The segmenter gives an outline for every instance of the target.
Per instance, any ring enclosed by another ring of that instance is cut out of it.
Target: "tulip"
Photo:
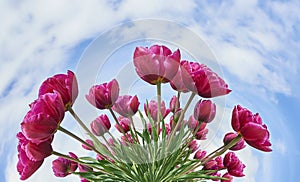
[[[245,167],[245,166],[238,158],[233,152],[228,152],[225,156],[223,161],[224,167],[226,167],[228,171],[229,174],[236,177],[240,177],[244,176],[243,171],[243,170]]]
[[[94,147],[94,142],[92,140],[88,139],[84,141],[86,142],[86,143],[93,147]],[[82,147],[87,150],[91,150],[93,149],[88,146],[84,144],[82,144]]]
[[[107,132],[108,132],[111,126],[111,124],[107,115],[103,114],[101,115],[94,120],[91,124],[91,128],[93,133],[97,136],[102,136]]]
[[[262,151],[269,152],[273,150],[270,148],[271,144],[269,140],[270,135],[266,125],[262,123],[262,120],[258,113],[257,113],[253,115],[251,111],[238,105],[234,109],[232,113],[232,120],[231,122],[233,129],[241,134],[246,143],[255,148]]]
[[[238,137],[238,133],[234,133],[230,132],[232,133],[227,133],[224,137],[223,141],[224,145],[227,145],[228,144],[237,137]],[[235,145],[230,148],[230,150],[236,151],[239,150],[243,149],[245,147],[245,143],[243,138],[241,138]]]
[[[119,96],[115,103],[112,109],[121,115],[125,117],[130,117],[134,115],[138,110],[139,104],[140,104],[138,100],[137,96],[132,96],[126,95],[122,96]]]
[[[214,118],[216,114],[216,105],[209,100],[199,100],[195,106],[194,111],[194,117],[199,121],[207,123],[211,122]]]
[[[164,46],[154,45],[149,48],[145,47],[137,47],[134,52],[134,65],[137,73],[140,78],[149,83],[154,85],[158,83],[166,83],[173,79],[177,72],[180,62],[181,55],[179,49],[172,53],[170,49]]]
[[[199,123],[199,121],[198,121],[193,117],[195,116],[190,116],[188,123],[188,126],[190,130],[194,133],[195,133],[194,136],[195,134],[195,139],[200,140],[205,140],[206,138],[207,132],[208,134],[208,129],[204,127],[206,127],[207,123],[203,122]],[[199,125],[200,123],[200,127]]]
[[[62,120],[64,116],[64,106],[60,96],[57,92],[52,93],[47,93],[41,96],[35,101],[30,105],[31,109],[26,115],[22,123],[21,124],[21,128],[23,133],[27,139],[34,143],[38,144],[48,140],[52,138]]]
[[[73,172],[75,172],[78,166],[78,163],[75,162],[61,157],[59,157],[59,158],[53,161],[52,164],[52,168],[55,176],[60,177],[64,177],[72,173]],[[71,152],[69,152],[69,156],[75,159],[77,159],[77,156]]]
[[[170,101],[169,106],[171,112],[175,113],[180,107],[180,103],[177,97],[175,96],[173,96]]]
[[[194,157],[194,159],[202,160],[206,155],[206,151],[202,150],[199,149],[195,154]]]
[[[227,180],[223,179],[222,178],[221,182],[232,182],[233,178],[229,173],[225,173],[222,177],[223,178],[227,178]]]
[[[19,140],[18,148],[22,149],[26,154],[29,160],[34,161],[40,161],[47,157],[51,155],[53,150],[51,145],[52,139],[49,140],[38,144],[33,143],[26,138],[23,134],[24,133],[19,132],[17,135],[17,137]]]
[[[199,147],[196,140],[192,140],[189,145],[189,149],[193,152],[192,153],[196,151]]]
[[[182,78],[186,88],[202,97],[206,98],[210,98],[218,96],[225,95],[231,92],[224,80],[218,76],[218,75],[205,65],[204,64],[200,64],[196,62],[189,62],[185,60],[181,62],[182,68]]]
[[[116,101],[119,95],[119,85],[117,81],[118,80],[113,79],[112,81],[98,85],[94,85],[94,86],[90,88],[89,92],[90,93],[86,95],[86,99],[94,106],[99,109],[107,109],[111,108]]]
[[[20,176],[21,181],[22,180],[25,180],[29,178],[33,173],[39,169],[42,164],[44,160],[38,161],[33,161],[28,158],[25,151],[20,147],[18,147],[18,160],[19,158],[17,165],[17,170]]]
[[[149,105],[145,104],[144,105],[144,109],[147,116],[148,116],[148,112],[149,112],[152,119],[156,122],[157,120],[157,115],[158,109],[157,102],[153,100],[152,100],[147,104]],[[160,112],[162,116],[162,118],[164,118],[169,114],[170,110],[166,108],[165,103],[166,102],[162,101],[161,104]]]
[[[78,87],[77,80],[75,75],[72,71],[68,70],[67,74],[58,74],[51,77],[44,81],[40,87],[39,92],[39,96],[43,95],[47,93],[52,93],[56,91],[61,95],[65,108],[72,106],[76,99],[78,95]]]
[[[124,133],[122,132],[127,133],[129,130],[130,132],[130,120],[128,118],[120,116],[121,117],[118,117],[119,124],[116,123],[115,126],[119,132]]]

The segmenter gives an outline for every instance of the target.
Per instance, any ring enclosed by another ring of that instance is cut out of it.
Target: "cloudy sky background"
[[[240,181],[296,181],[299,170],[297,165],[300,161],[300,149],[298,140],[300,126],[298,122],[300,106],[299,102],[300,98],[298,94],[300,87],[299,71],[300,47],[300,2],[296,0],[292,1],[216,1],[194,1],[166,0],[163,4],[160,0],[146,1],[137,0],[113,1],[88,1],[84,2],[65,0],[53,2],[49,0],[41,1],[15,1],[0,1],[0,123],[0,135],[2,139],[0,145],[0,165],[2,169],[0,173],[0,181],[15,182],[19,177],[15,167],[17,162],[16,153],[17,141],[14,136],[20,129],[19,125],[28,110],[28,104],[36,98],[39,85],[44,79],[57,73],[65,73],[67,69],[77,71],[81,55],[88,45],[102,33],[121,23],[128,22],[132,20],[154,18],[178,22],[199,35],[209,46],[217,58],[223,72],[224,77],[233,92],[226,97],[226,106],[221,127],[218,135],[222,135],[230,129],[229,123],[231,108],[238,103],[254,112],[259,112],[271,131],[272,153],[262,153],[248,147],[238,154],[247,167],[245,172],[248,178]],[[80,145],[58,133],[53,143],[55,150],[64,152],[75,151],[80,155],[86,155],[85,151],[80,149]],[[43,166],[27,181],[62,181],[53,175],[51,168],[51,161],[56,158],[51,156],[45,160]],[[63,124],[77,133],[81,133],[68,115]],[[68,181],[77,181],[78,177],[67,177]],[[81,90],[81,97],[86,92]],[[126,61],[131,59],[127,56]]]

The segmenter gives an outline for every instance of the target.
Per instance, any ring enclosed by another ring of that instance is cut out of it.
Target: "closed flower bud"
[[[233,178],[228,172],[226,173],[221,177],[224,178],[228,178],[226,180],[224,179],[221,180],[221,182],[232,182],[233,180]]]
[[[199,149],[195,154],[194,157],[194,159],[202,160],[206,155],[206,151],[202,150]]]
[[[192,153],[196,151],[199,147],[196,140],[192,140],[189,145],[189,149],[193,152]]]
[[[157,121],[157,117],[158,109],[157,102],[153,100],[152,100],[148,103],[148,107],[147,104],[144,105],[144,109],[147,116],[149,111],[150,115],[154,121],[155,122]],[[161,113],[163,119],[164,118],[170,113],[170,110],[166,108],[165,103],[166,102],[162,101],[160,107],[161,105],[160,110]]]
[[[73,172],[75,172],[78,166],[78,164],[76,162],[60,157],[59,158],[53,161],[52,164],[52,168],[55,176],[60,177],[64,177],[72,173]],[[75,159],[77,159],[77,156],[74,154],[70,152],[69,155],[71,157]]]
[[[119,95],[119,85],[117,81],[118,80],[113,79],[112,81],[98,85],[94,85],[94,86],[90,88],[89,92],[90,93],[86,95],[86,98],[89,102],[91,104],[97,108],[100,109],[107,109],[111,108],[116,101]]]
[[[229,174],[236,177],[240,177],[244,176],[243,171],[243,170],[245,167],[245,166],[238,158],[233,152],[228,152],[225,156],[223,162],[224,165],[227,169]]]
[[[134,115],[138,110],[139,104],[138,98],[137,96],[132,96],[126,95],[122,96],[119,96],[112,109],[121,115],[125,117],[129,117]]]
[[[223,141],[224,145],[226,145],[230,143],[230,142],[238,136],[238,133],[234,133],[230,132],[232,133],[227,133],[224,137]],[[236,151],[239,150],[243,149],[245,147],[245,143],[243,138],[241,138],[235,145],[230,148],[230,150]]]
[[[173,96],[170,101],[169,108],[170,106],[170,111],[174,113],[176,111],[180,108],[180,103],[177,97],[175,96]]]
[[[209,100],[199,100],[195,106],[194,111],[194,116],[196,120],[207,123],[211,122],[214,118],[216,114],[216,105]]]
[[[116,123],[115,126],[116,127],[118,131],[122,133],[122,132],[127,133],[129,130],[130,132],[130,119],[129,119],[125,117],[119,116],[121,117],[118,117],[119,124]]]
[[[107,115],[103,114],[101,115],[94,120],[91,124],[91,128],[94,135],[95,134],[97,136],[102,136],[107,132],[108,132],[111,126],[111,124]]]
[[[87,145],[88,144],[93,147],[94,147],[94,144],[92,140],[88,139],[86,141]],[[84,144],[82,144],[82,147],[87,150],[91,150],[93,149],[88,146]]]

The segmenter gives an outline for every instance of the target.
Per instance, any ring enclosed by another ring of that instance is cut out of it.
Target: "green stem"
[[[157,122],[156,120],[157,126],[157,134],[159,135],[160,128],[161,114],[161,82],[158,82],[157,85],[157,112],[158,110],[157,115]]]

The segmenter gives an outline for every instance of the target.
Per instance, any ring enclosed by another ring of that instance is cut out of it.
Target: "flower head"
[[[231,92],[224,80],[218,76],[218,75],[205,65],[204,64],[200,64],[196,62],[189,62],[184,60],[180,63],[185,71],[182,71],[182,78],[185,85],[189,90],[196,93],[202,97],[206,98],[210,98],[218,96],[225,95]]]
[[[194,117],[199,121],[207,123],[211,122],[215,117],[216,113],[216,106],[212,101],[208,100],[199,100],[195,106],[194,111]]]
[[[128,133],[126,132],[130,131],[130,119],[129,119],[125,117],[119,116],[121,117],[118,117],[119,124],[116,123],[115,126],[119,132],[121,132]]]
[[[180,103],[177,97],[175,96],[173,96],[170,101],[169,106],[171,112],[175,113],[180,107]]]
[[[267,152],[269,152],[273,150],[270,148],[271,144],[269,140],[270,135],[266,125],[262,123],[262,120],[258,113],[257,113],[253,115],[251,111],[238,105],[234,109],[232,113],[232,119],[231,123],[233,128],[235,131],[240,133],[245,141],[251,146],[259,150]]]
[[[145,81],[151,84],[156,84],[160,82],[162,83],[166,83],[173,79],[177,72],[180,62],[181,55],[179,49],[172,53],[170,49],[165,46],[154,45],[149,48],[145,47],[137,47],[134,52],[134,58],[133,56],[134,64],[135,68],[138,75]]]
[[[78,87],[77,80],[75,75],[72,71],[68,70],[67,74],[58,74],[53,76],[44,81],[40,87],[39,92],[39,96],[43,95],[46,93],[52,93],[56,91],[60,94],[64,103],[65,107],[66,108],[73,105],[78,95]]]
[[[226,173],[221,177],[223,178],[227,178],[227,180],[222,179],[221,182],[232,182],[233,178],[228,172]]]
[[[52,168],[55,176],[60,177],[64,177],[72,173],[73,172],[75,172],[78,166],[78,163],[75,162],[61,157],[59,157],[59,158],[53,161],[52,164]],[[71,152],[69,152],[69,156],[75,159],[77,159],[77,156]]]
[[[116,101],[119,95],[119,85],[117,81],[118,80],[113,79],[112,81],[98,85],[94,85],[94,86],[90,88],[89,92],[90,93],[86,95],[86,99],[94,106],[99,109],[107,109],[111,108]]]
[[[184,82],[182,75],[186,74],[187,71],[182,67],[182,63],[181,65],[180,63],[178,71],[174,77],[170,82],[171,87],[175,90],[181,92],[185,93],[190,91],[189,90],[185,85]],[[183,72],[185,73],[182,73]]]
[[[202,150],[199,149],[199,151],[198,149],[194,156],[194,159],[202,160],[206,155],[206,151]]]
[[[243,170],[245,167],[245,166],[238,158],[233,152],[228,152],[225,156],[223,161],[224,167],[226,167],[228,171],[229,174],[236,177],[240,177],[244,176],[243,171]]]
[[[156,101],[152,100],[147,104],[149,105],[145,104],[144,105],[144,109],[147,116],[148,116],[148,110],[150,114],[150,115],[154,121],[157,121],[158,106],[156,105],[158,105]],[[170,112],[170,110],[166,108],[165,103],[166,102],[162,101],[160,107],[161,105],[160,110],[160,112],[163,118],[165,118]]]
[[[93,133],[97,136],[102,136],[107,132],[108,132],[111,126],[111,124],[107,115],[103,114],[101,115],[94,120],[91,124],[91,128]]]
[[[119,96],[115,103],[112,109],[121,115],[125,117],[129,117],[134,115],[138,110],[139,104],[138,97],[136,96],[125,95],[123,96]]]
[[[230,132],[232,133],[227,133],[224,137],[223,142],[226,146],[228,144],[237,137],[238,137],[238,133],[234,133]],[[245,143],[243,138],[241,138],[235,145],[230,148],[230,150],[236,151],[239,150],[243,149],[245,147]]]

